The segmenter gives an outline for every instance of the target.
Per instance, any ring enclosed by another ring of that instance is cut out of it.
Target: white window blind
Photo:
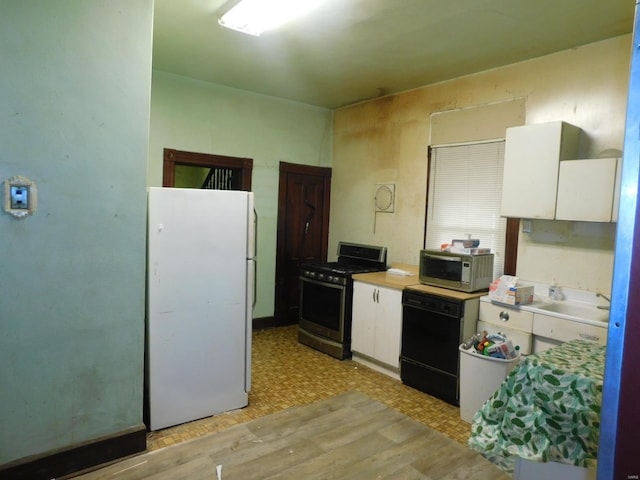
[[[427,223],[425,245],[427,249],[439,249],[442,244],[451,243],[452,239],[466,238],[466,234],[480,240],[480,247],[490,248],[495,257],[494,268],[494,278],[501,276],[504,270],[506,227],[506,219],[500,216],[501,196],[504,160],[504,141],[482,143],[434,147],[432,151],[429,179],[429,195],[427,209]]]

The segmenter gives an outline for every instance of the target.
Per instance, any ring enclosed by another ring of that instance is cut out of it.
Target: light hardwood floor
[[[295,479],[308,480],[331,479],[366,480],[377,479],[451,479],[506,480],[511,478],[476,453],[443,435],[359,392],[348,392],[309,405],[294,407],[206,436],[132,458],[77,478],[81,480],[190,479],[258,480]],[[217,477],[216,467],[221,468],[221,475]]]
[[[297,342],[297,326],[293,326],[253,332],[253,380],[248,406],[242,409],[149,433],[147,442],[148,452],[154,452],[173,445],[183,444],[215,432],[220,432],[265,416],[297,406],[301,406],[332,398],[343,393],[357,391],[450,438],[465,448],[470,431],[470,425],[459,419],[459,408],[407,386],[395,379],[350,360],[340,361]]]

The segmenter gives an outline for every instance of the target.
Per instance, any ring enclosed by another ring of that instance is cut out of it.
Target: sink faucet
[[[601,297],[603,298],[610,303],[612,303],[611,302],[610,298],[603,294],[599,292],[597,292],[596,295],[596,297]],[[598,305],[597,308],[600,309],[608,310],[610,309],[610,305]]]

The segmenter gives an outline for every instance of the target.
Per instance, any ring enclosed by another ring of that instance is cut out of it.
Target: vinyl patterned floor
[[[249,405],[245,408],[154,432],[148,434],[147,446],[149,451],[172,445],[213,432],[221,431],[235,425],[297,405],[302,405],[329,398],[348,391],[359,391],[465,445],[470,434],[470,425],[460,419],[459,408],[404,385],[398,380],[394,379],[351,360],[340,361],[297,342],[297,325],[253,332],[253,343],[252,389],[249,396]]]

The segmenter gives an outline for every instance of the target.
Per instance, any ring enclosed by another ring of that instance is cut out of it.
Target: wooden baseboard
[[[253,318],[252,323],[253,330],[261,330],[269,328],[273,328],[276,326],[275,317],[271,316],[269,317]]]
[[[252,326],[253,330],[262,330],[272,328],[294,325],[297,324],[297,321],[288,323],[283,323],[281,319],[277,319],[274,315],[269,317],[253,318],[252,322]]]
[[[119,433],[63,449],[23,459],[0,466],[0,480],[48,480],[65,476],[120,459],[146,450],[146,443],[147,429],[142,424]]]

